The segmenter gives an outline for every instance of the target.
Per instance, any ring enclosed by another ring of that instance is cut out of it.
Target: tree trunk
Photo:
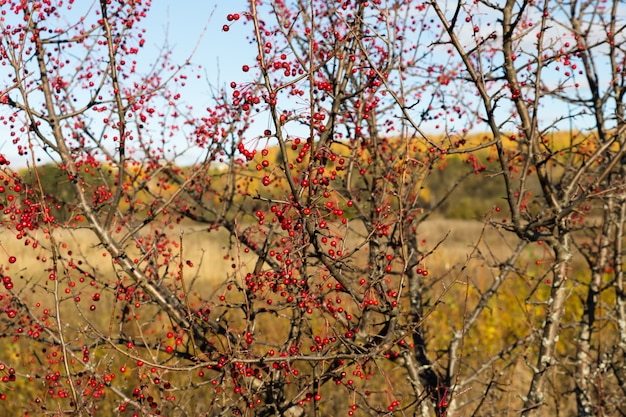
[[[545,398],[545,382],[557,360],[555,355],[561,322],[567,296],[567,268],[572,255],[571,250],[571,235],[566,232],[561,234],[553,244],[553,250],[555,254],[555,263],[553,267],[553,278],[550,297],[547,301],[547,307],[546,318],[542,326],[539,353],[536,365],[532,367],[533,375],[529,391],[524,401],[522,416],[527,417],[543,416],[545,412],[543,406],[546,405]],[[567,226],[562,224],[561,231],[565,230]]]
[[[611,197],[605,203],[603,209],[603,215],[602,232],[599,238],[597,256],[592,261],[592,274],[588,289],[582,317],[581,317],[576,358],[576,397],[579,416],[591,416],[593,412],[593,406],[589,381],[594,359],[591,354],[592,347],[591,340],[595,323],[595,312],[598,305],[602,279],[609,255],[609,246],[611,242],[611,230],[615,214],[613,201]]]

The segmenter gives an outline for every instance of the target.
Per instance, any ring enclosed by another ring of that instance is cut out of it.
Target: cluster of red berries
[[[233,22],[238,20],[240,19],[240,15],[237,13],[233,13],[235,14],[229,14],[227,15],[227,19],[229,22]],[[224,24],[226,25],[223,25],[222,29],[224,32],[228,32],[230,28],[230,25],[228,24]]]

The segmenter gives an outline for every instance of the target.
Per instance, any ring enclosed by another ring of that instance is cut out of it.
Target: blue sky
[[[248,81],[254,76],[241,70],[243,64],[247,64],[253,67],[256,54],[256,47],[250,44],[247,38],[252,32],[251,24],[245,25],[243,18],[236,22],[231,22],[229,32],[222,31],[223,25],[229,23],[226,18],[229,13],[245,13],[249,7],[247,0],[219,0],[215,1],[185,0],[155,0],[146,19],[140,24],[148,30],[145,36],[146,43],[139,56],[140,63],[148,67],[160,54],[164,45],[172,51],[171,60],[175,63],[184,63],[197,46],[191,63],[202,66],[201,79],[189,78],[188,86],[183,93],[183,100],[198,109],[203,109],[211,105],[210,86],[223,86],[233,81],[237,82]],[[0,153],[4,154],[17,166],[23,166],[26,162],[23,157],[17,156],[15,148],[10,142],[6,128],[0,125]],[[98,0],[81,0],[74,3],[73,16],[62,16],[69,21],[77,21],[82,7],[98,8]],[[568,111],[562,104],[558,106],[548,106],[541,109],[545,118],[556,117]],[[0,89],[7,88],[7,80],[3,76],[0,80]],[[554,35],[561,36],[564,29],[560,28]],[[256,122],[265,124],[263,117],[259,117]],[[425,123],[425,130],[433,127]],[[544,71],[544,78],[549,73]],[[260,132],[265,127],[258,127]]]
[[[213,83],[230,81],[233,76],[239,76],[243,79],[241,68],[250,58],[255,56],[255,48],[248,43],[245,37],[250,31],[249,25],[244,26],[243,19],[232,23],[229,32],[224,32],[221,27],[228,22],[226,18],[229,13],[241,13],[247,10],[247,1],[241,0],[201,1],[195,0],[160,0],[152,2],[152,7],[146,23],[148,44],[156,54],[166,39],[173,48],[174,54],[173,58],[174,62],[182,62],[191,54],[199,39],[200,43],[193,59],[194,63],[203,65],[208,75],[209,80]],[[206,25],[207,31],[202,34]]]
[[[255,47],[250,44],[246,37],[251,31],[250,25],[244,25],[244,19],[234,22],[227,22],[228,13],[243,13],[249,7],[246,0],[201,1],[197,0],[159,0],[153,1],[148,16],[140,25],[146,28],[146,43],[139,56],[140,64],[150,65],[159,55],[166,44],[172,51],[172,62],[183,63],[193,52],[192,63],[196,65],[202,65],[201,80],[190,77],[188,85],[184,92],[184,100],[195,107],[204,108],[211,103],[208,97],[209,85],[224,85],[234,80],[238,82],[246,79],[246,75],[240,68],[256,56]],[[9,135],[8,129],[0,124],[0,153],[4,154],[15,167],[26,166],[27,159],[18,155]],[[83,7],[97,9],[97,1],[82,0],[79,4],[75,4],[73,10],[77,16],[63,15],[66,21],[75,21]],[[16,23],[10,20],[15,16],[8,12],[6,24]],[[231,23],[230,31],[226,32],[222,30],[223,24]],[[7,87],[6,78],[2,77],[0,90]]]

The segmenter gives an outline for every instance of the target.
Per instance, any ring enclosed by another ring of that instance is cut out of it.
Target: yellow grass
[[[495,271],[487,261],[493,257],[502,262],[511,252],[511,246],[516,240],[509,234],[503,235],[479,221],[432,219],[421,224],[416,233],[423,253],[434,252],[424,260],[424,265],[430,272],[423,282],[430,287],[431,302],[427,307],[431,312],[426,321],[429,348],[444,349],[454,330],[461,326],[464,309],[473,307],[480,290],[488,286]],[[183,259],[193,262],[193,267],[184,266],[185,281],[189,283],[196,278],[193,299],[210,298],[214,301],[224,291],[223,285],[227,280],[239,279],[255,266],[256,257],[235,244],[231,245],[226,231],[207,231],[206,225],[184,224],[183,229]],[[510,279],[481,319],[480,328],[470,332],[466,341],[466,362],[477,363],[499,350],[516,337],[529,331],[525,326],[536,326],[542,307],[525,305],[525,298],[536,281],[529,276],[526,280]],[[46,249],[51,241],[41,234],[42,244],[37,248],[27,247],[15,239],[10,231],[0,231],[0,238],[7,252],[19,258],[16,263],[5,268],[5,273],[11,275],[16,283],[16,288],[24,287],[26,282],[33,293],[27,295],[34,304],[35,297],[50,305],[52,283],[47,279],[52,263]],[[99,246],[94,234],[85,228],[73,231],[57,230],[52,233],[62,255],[84,261],[82,266],[100,278],[114,280],[114,267],[109,256],[103,256],[105,249]],[[288,317],[265,316],[255,334],[259,341],[259,348],[265,348],[262,341],[270,342],[289,327]],[[528,264],[527,274],[533,274],[534,261],[545,256],[543,248],[538,245],[531,245],[520,262]],[[104,299],[98,307],[98,325],[106,331],[112,313],[111,298]],[[174,243],[179,241],[181,226],[164,226],[159,230],[166,233]],[[154,322],[149,325],[156,330],[146,336],[154,340],[162,340],[164,323]],[[63,319],[71,320],[76,310],[70,301],[64,304]],[[126,363],[126,359],[112,351],[103,350],[100,354],[105,358]],[[62,288],[80,275],[71,270],[67,275],[60,278]],[[81,343],[81,333],[77,330],[70,342],[78,347]],[[527,369],[519,365],[517,372],[518,380],[526,376]],[[125,334],[133,335],[134,322],[126,325]],[[179,252],[174,252],[175,265],[170,268],[177,272]],[[131,257],[138,256],[137,250],[129,246],[128,253]],[[16,362],[19,358],[8,358],[0,356],[0,361]],[[348,245],[356,245],[356,234],[352,234]],[[469,287],[468,305],[464,304],[467,283]],[[402,372],[389,369],[389,375]],[[433,302],[441,295],[441,304]],[[366,253],[362,251],[356,256],[365,257]],[[237,328],[237,321],[231,320],[231,324]],[[152,232],[147,229],[143,233],[148,235]],[[211,314],[220,314],[216,308]],[[329,390],[325,398],[333,395]],[[149,320],[148,315],[144,312],[145,320]]]

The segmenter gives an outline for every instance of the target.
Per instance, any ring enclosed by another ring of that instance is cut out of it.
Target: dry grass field
[[[425,260],[425,266],[435,274],[448,274],[464,265],[472,253],[475,264],[479,257],[503,260],[512,253],[516,239],[510,234],[498,231],[478,221],[452,219],[433,219],[420,224],[417,236],[422,252],[429,255]],[[162,229],[172,242],[179,243],[181,230],[183,231],[183,259],[191,261],[192,267],[185,264],[185,276],[189,279],[195,278],[204,290],[211,289],[233,276],[234,272],[245,274],[255,264],[256,258],[253,254],[247,253],[223,230],[208,230],[206,226],[198,224],[186,224]],[[4,230],[0,232],[0,240],[5,252],[18,258],[16,263],[6,267],[5,273],[12,276],[17,285],[24,283],[45,282],[52,264],[50,254],[51,239],[42,233],[34,236],[40,242],[36,248],[22,244],[11,235],[12,231]],[[94,233],[87,229],[64,230],[58,229],[52,232],[52,236],[65,260],[81,261],[80,267],[97,275],[113,273],[112,261],[99,244]],[[539,247],[536,251],[526,252],[526,260],[531,262],[544,256]],[[360,243],[359,237],[353,234],[348,246]],[[128,256],[138,256],[138,252],[131,247]],[[174,253],[172,258],[178,262],[178,253]],[[485,263],[479,261],[475,267]]]
[[[464,316],[475,304],[479,295],[493,280],[498,271],[494,266],[509,257],[517,241],[512,235],[503,234],[479,221],[432,219],[420,224],[416,237],[425,256],[423,265],[430,273],[423,280],[429,295],[425,328],[429,345],[436,351],[445,352],[451,336],[461,324]],[[83,344],[86,319],[94,329],[106,334],[112,323],[118,323],[113,315],[121,312],[120,303],[113,303],[112,292],[104,293],[93,315],[87,309],[94,291],[87,280],[65,293],[71,282],[77,282],[83,274],[78,269],[88,273],[98,281],[97,287],[116,280],[114,264],[89,229],[79,229],[71,231],[58,229],[51,235],[61,256],[57,262],[57,270],[64,271],[55,282],[48,279],[53,264],[50,255],[51,238],[42,234],[36,236],[41,242],[33,249],[33,235],[28,246],[15,239],[8,230],[0,231],[0,239],[5,250],[17,258],[17,262],[5,267],[4,274],[12,276],[16,291],[21,291],[21,298],[33,305],[54,309],[54,294],[68,295],[60,306],[60,314],[65,325],[69,326],[65,333],[69,344],[78,348]],[[535,244],[526,247],[516,263],[520,271],[504,283],[475,328],[470,331],[465,341],[465,361],[471,366],[482,363],[534,327],[541,320],[543,309],[541,298],[547,296],[549,285],[542,285],[540,274],[546,267],[535,266],[536,261],[548,262],[547,254],[541,245]],[[240,247],[225,231],[209,231],[205,225],[188,223],[142,231],[145,235],[165,233],[172,251],[169,265],[160,264],[159,269],[173,276],[179,271],[180,239],[182,227],[184,278],[190,295],[191,307],[195,309],[201,299],[214,306],[219,304],[218,297],[225,293],[225,283],[240,280],[254,268],[257,258]],[[122,333],[161,341],[164,322],[150,318],[153,310],[142,307],[143,324],[123,323]],[[257,337],[270,341],[280,327],[289,328],[284,322],[261,323],[256,331]],[[45,350],[45,346],[24,337],[19,343],[20,348],[12,353],[5,351],[5,358],[0,360],[19,361],[19,349]],[[528,370],[518,359],[511,359],[511,371],[518,375],[515,385],[528,376]],[[98,355],[114,364],[125,359],[104,348]],[[130,257],[140,257],[137,248],[129,246],[126,251]],[[347,246],[359,244],[357,233],[352,233]],[[366,250],[356,254],[356,262],[365,262]],[[71,298],[82,294],[84,302],[76,303]],[[211,314],[218,315],[225,310],[216,307]],[[518,399],[502,397],[502,404]],[[163,257],[155,257],[155,263],[162,262]],[[235,327],[237,320],[227,317]],[[146,265],[145,258],[139,264]],[[56,323],[50,323],[53,331]],[[516,391],[512,384],[510,392]]]

